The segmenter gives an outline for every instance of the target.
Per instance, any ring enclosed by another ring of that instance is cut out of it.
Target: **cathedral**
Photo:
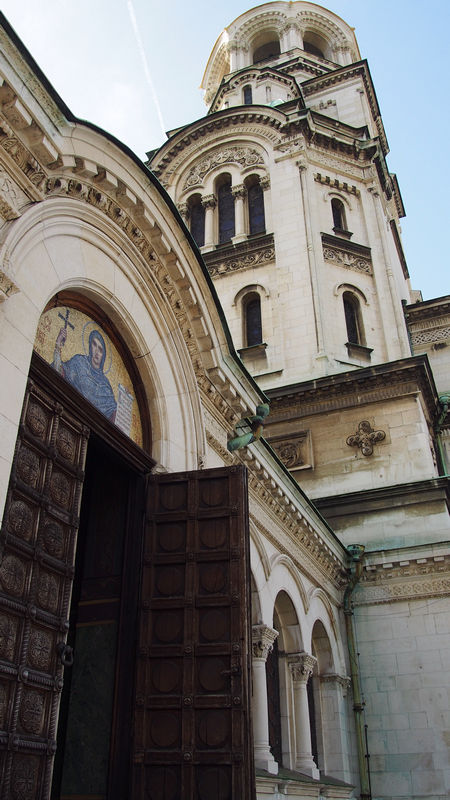
[[[316,3],[278,0],[252,8],[227,25],[215,43],[204,72],[205,116],[167,134],[167,141],[144,162],[113,136],[73,115],[4,17],[0,17],[0,494],[0,792],[2,800],[321,800],[443,800],[449,795],[450,391],[450,295],[424,301],[410,278],[400,236],[404,208],[398,181],[387,165],[388,143],[369,69],[350,24]]]

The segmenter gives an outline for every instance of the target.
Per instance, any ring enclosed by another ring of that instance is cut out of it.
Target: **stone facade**
[[[230,24],[215,43],[203,79],[208,116],[176,132],[148,163],[190,222],[189,211],[193,196],[216,199],[206,210],[203,256],[213,279],[241,359],[271,401],[264,434],[282,462],[347,547],[358,542],[366,551],[351,583],[355,605],[353,624],[360,653],[360,670],[352,673],[356,727],[363,737],[360,695],[364,698],[372,789],[360,768],[360,798],[442,800],[449,788],[444,751],[448,727],[446,709],[448,685],[442,661],[446,649],[444,609],[448,611],[449,469],[450,459],[449,406],[450,396],[448,296],[425,302],[411,286],[399,232],[404,211],[397,181],[386,165],[387,141],[367,63],[361,59],[353,29],[334,14],[309,2],[273,2],[247,11]],[[321,675],[319,768],[345,780],[344,760],[357,784],[357,754],[346,722],[332,745],[329,734],[346,701],[332,694],[332,677]],[[282,767],[308,769],[308,757],[294,757],[295,720],[286,721],[281,708]],[[234,199],[234,236],[224,242],[217,198],[223,182],[229,181]],[[258,181],[263,187],[265,226],[252,234],[252,209],[245,192]],[[260,309],[259,339],[249,335],[249,301]],[[261,798],[277,791],[274,779],[257,783]],[[280,657],[279,692],[283,699],[289,680]],[[276,607],[262,621],[277,631]],[[344,597],[347,621],[351,615],[348,588]],[[333,747],[345,757],[334,761]],[[318,639],[309,654],[318,656]]]

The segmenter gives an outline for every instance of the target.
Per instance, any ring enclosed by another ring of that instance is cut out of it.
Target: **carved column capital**
[[[179,212],[185,221],[188,219],[189,215],[189,207],[187,203],[179,203],[177,207]]]
[[[270,177],[267,175],[265,175],[260,177],[259,181],[261,188],[265,191],[270,188]]]
[[[215,208],[217,204],[217,197],[213,194],[209,195],[207,195],[203,196],[201,201],[204,208]]]
[[[300,157],[296,162],[296,164],[300,172],[302,172],[306,170],[308,165],[306,158],[302,157]]]
[[[253,658],[262,659],[266,661],[269,654],[272,651],[274,643],[279,634],[279,632],[263,624],[254,625],[252,629],[252,650]]]
[[[243,184],[239,184],[241,185],[232,186],[231,191],[234,198],[240,197],[244,198],[246,196],[247,192],[246,186]]]
[[[313,656],[303,651],[302,653],[288,654],[287,659],[292,678],[294,682],[302,683],[306,683],[312,673],[317,662],[317,659]]]
[[[342,691],[342,695],[345,697],[349,688],[351,684],[351,679],[349,676],[345,676],[337,674],[330,673],[328,674],[320,675],[320,682],[324,684],[330,684],[334,687],[340,687]]]

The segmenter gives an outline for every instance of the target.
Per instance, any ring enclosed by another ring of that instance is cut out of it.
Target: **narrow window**
[[[219,241],[220,244],[230,241],[235,234],[235,217],[234,198],[231,189],[231,178],[224,179],[218,188],[217,194],[218,198]]]
[[[249,105],[253,103],[252,96],[252,88],[250,85],[246,85],[243,89],[243,93],[244,103],[245,105]]]
[[[249,233],[253,234],[265,232],[264,194],[259,181],[256,181],[248,187],[247,197],[248,205],[249,227]]]
[[[359,301],[349,292],[345,292],[343,296],[343,300],[345,317],[347,332],[348,343],[355,344],[364,345],[362,334],[362,326],[360,316]]]
[[[345,210],[343,202],[337,198],[333,198],[331,202],[332,215],[333,219],[333,226],[335,230],[347,230],[346,223]]]
[[[244,301],[245,342],[245,346],[248,347],[254,346],[262,343],[262,330],[261,305],[260,296],[255,292],[250,293]]]
[[[197,245],[201,248],[205,243],[205,209],[202,204],[200,196],[196,195],[189,203],[190,229],[192,235]]]
[[[324,55],[320,48],[309,42],[305,41],[304,40],[303,47],[304,51],[319,57],[324,58]]]

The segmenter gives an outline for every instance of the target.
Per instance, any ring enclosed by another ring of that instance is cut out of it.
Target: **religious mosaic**
[[[46,361],[103,414],[121,430],[140,446],[142,445],[142,429],[138,406],[131,379],[122,358],[116,348],[98,322],[74,307],[57,306],[42,314],[39,324],[34,347],[35,351]]]

